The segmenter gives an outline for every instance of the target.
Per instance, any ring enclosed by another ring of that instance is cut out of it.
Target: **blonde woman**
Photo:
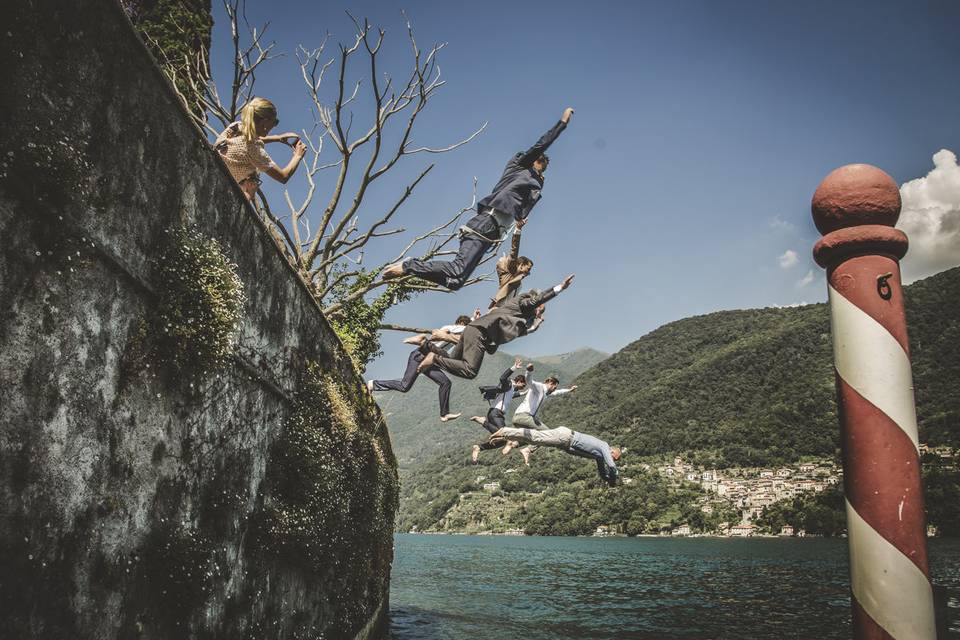
[[[296,170],[306,152],[306,146],[295,133],[286,133],[272,136],[268,133],[279,124],[276,107],[268,99],[254,96],[241,110],[241,120],[230,125],[219,135],[214,143],[214,147],[220,154],[231,174],[240,186],[248,200],[252,200],[261,182],[259,172],[264,172],[272,178],[282,183],[286,183]],[[264,143],[281,142],[293,147],[293,155],[285,168],[281,169],[266,152]]]

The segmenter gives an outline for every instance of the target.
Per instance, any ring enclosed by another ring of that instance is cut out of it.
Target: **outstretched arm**
[[[596,460],[599,476],[610,486],[616,486],[618,472],[615,466],[610,466],[602,459],[598,459]]]
[[[260,140],[265,143],[282,142],[292,147],[295,142],[301,140],[298,134],[291,132],[287,133],[274,135],[261,136]]]
[[[520,220],[516,221],[511,243],[511,250],[508,258],[512,261],[517,260],[519,256],[521,237],[521,230],[526,222],[525,218]]]
[[[513,372],[522,366],[522,359],[517,356],[512,366],[504,371],[500,378],[500,387],[503,391],[509,388],[510,383]]]
[[[560,120],[549,130],[531,147],[520,155],[517,160],[518,164],[528,167],[544,153],[566,127],[574,111],[573,109],[568,107],[564,111]]]
[[[559,388],[554,391],[551,395],[555,396],[560,395],[574,391],[578,388],[577,385],[574,385],[569,388]]]
[[[549,301],[572,284],[575,274],[571,274],[559,284],[535,297],[531,296],[523,296],[519,302],[521,313],[528,314],[534,308]]]

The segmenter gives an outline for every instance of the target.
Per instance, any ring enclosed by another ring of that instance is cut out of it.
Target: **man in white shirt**
[[[459,342],[461,333],[472,320],[470,316],[460,315],[453,325],[447,325],[435,330],[429,335],[421,334],[405,339],[405,343],[419,345],[409,355],[406,369],[402,379],[384,380],[371,380],[366,383],[370,391],[398,391],[404,394],[411,389],[420,372],[438,385],[440,412],[440,420],[444,422],[458,418],[462,413],[450,413],[449,401],[452,382],[440,369],[434,366],[418,372],[418,367],[430,349],[441,350],[448,349]]]
[[[485,418],[481,416],[473,416],[471,420],[481,425],[491,434],[506,426],[505,413],[515,395],[520,393],[526,389],[526,380],[523,374],[511,378],[514,372],[521,368],[523,360],[517,356],[512,367],[506,369],[500,377],[499,384],[479,387],[484,399],[488,401],[490,406]],[[478,461],[479,451],[494,448],[486,440],[483,444],[473,445],[471,459],[475,465]]]
[[[569,388],[558,388],[559,382],[555,376],[548,377],[542,383],[534,380],[531,375],[534,369],[532,363],[527,365],[527,393],[514,415],[513,420],[514,427],[541,430],[549,429],[537,416],[548,396],[559,395],[577,390],[576,384]],[[531,453],[537,449],[536,444],[521,449],[525,464],[529,465],[529,458]],[[515,443],[507,443],[502,452],[505,456],[511,451]]]

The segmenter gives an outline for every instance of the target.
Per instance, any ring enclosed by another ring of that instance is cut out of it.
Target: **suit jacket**
[[[499,384],[495,385],[490,385],[480,386],[479,388],[485,400],[494,400],[499,394],[504,393],[510,389],[512,382],[511,378],[514,370],[511,366],[502,373],[499,380]]]
[[[516,220],[525,219],[541,197],[540,192],[543,185],[543,177],[532,168],[533,162],[540,157],[566,127],[565,123],[559,121],[548,131],[529,150],[517,154],[509,160],[500,179],[493,189],[492,193],[480,201],[477,208],[479,213],[493,209],[511,216]]]
[[[510,254],[499,259],[496,264],[496,271],[498,275],[499,287],[495,295],[491,300],[490,308],[496,307],[505,300],[515,296],[525,275],[517,273],[518,262],[521,234],[519,230],[514,230]]]
[[[551,288],[545,291],[531,290],[504,302],[501,306],[494,309],[472,322],[470,326],[480,329],[486,338],[484,347],[489,354],[495,353],[499,345],[505,344],[520,336],[524,335],[535,330],[540,325],[536,320],[536,310],[538,306],[554,298],[558,294]]]

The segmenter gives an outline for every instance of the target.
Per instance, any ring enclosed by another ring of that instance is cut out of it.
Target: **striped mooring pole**
[[[882,170],[863,163],[837,168],[822,181],[812,199],[812,216],[823,237],[814,246],[814,259],[827,273],[843,458],[844,482],[851,578],[853,631],[856,639],[936,640],[933,592],[929,575],[918,433],[899,260],[907,252],[908,238],[895,228],[902,202],[896,182]]]

